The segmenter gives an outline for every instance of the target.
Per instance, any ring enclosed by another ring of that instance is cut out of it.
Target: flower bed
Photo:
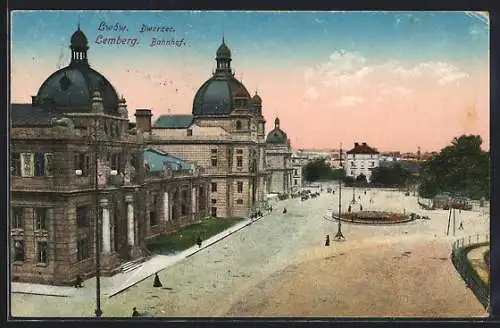
[[[413,220],[409,216],[401,213],[396,213],[377,211],[359,211],[361,212],[348,213],[344,213],[341,215],[341,219],[347,221],[356,223],[373,224],[390,224],[407,222]]]

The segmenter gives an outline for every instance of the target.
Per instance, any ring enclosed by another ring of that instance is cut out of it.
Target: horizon
[[[465,134],[480,135],[483,141],[482,149],[489,150],[489,25],[484,15],[468,12],[196,12],[183,11],[173,12],[54,11],[49,12],[17,11],[12,13],[11,60],[11,103],[29,103],[47,77],[58,69],[69,65],[69,41],[78,24],[89,40],[88,56],[91,67],[104,75],[127,101],[131,122],[136,108],[150,108],[153,112],[153,122],[162,114],[191,114],[194,96],[199,87],[210,77],[215,64],[215,52],[224,38],[232,53],[232,67],[252,96],[257,90],[262,99],[267,134],[274,126],[274,117],[279,116],[282,128],[290,138],[293,149],[336,149],[339,144],[350,145],[361,140],[382,151],[416,152],[419,146],[422,152],[438,151],[451,143],[453,138]],[[119,36],[128,40],[126,45],[102,44],[106,38]],[[144,30],[153,26],[164,26],[163,30],[155,32]],[[162,37],[171,43],[160,46]],[[123,31],[104,31],[110,27]]]

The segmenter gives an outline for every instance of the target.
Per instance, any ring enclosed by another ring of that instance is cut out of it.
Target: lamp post
[[[94,162],[94,203],[96,216],[95,223],[95,237],[96,277],[96,303],[95,316],[99,318],[102,316],[101,302],[100,287],[100,262],[101,258],[100,243],[101,236],[100,232],[101,228],[100,213],[98,196],[99,198],[99,181],[100,175],[98,171],[98,151],[97,146],[98,144],[96,139],[95,155]],[[75,173],[78,176],[82,176],[83,172],[82,170],[76,170]],[[111,176],[116,176],[118,172],[115,170],[111,170],[110,173]]]
[[[334,240],[339,241],[345,240],[345,238],[342,233],[341,228],[341,201],[342,183],[342,179],[339,179],[339,202],[338,209],[339,207],[338,218],[338,230],[335,236],[334,235]],[[342,146],[340,149],[340,156],[342,159]],[[333,212],[332,215],[333,217]]]

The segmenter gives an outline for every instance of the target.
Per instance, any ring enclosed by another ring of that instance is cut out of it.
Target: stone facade
[[[292,176],[292,192],[296,192],[300,191],[303,185],[303,168],[307,165],[308,161],[308,158],[301,153],[303,152],[294,152],[291,158],[293,171]]]
[[[190,170],[182,169],[171,171],[148,170],[144,157],[146,145],[144,131],[150,117],[148,110],[137,110],[139,127],[131,129],[126,101],[118,98],[114,89],[99,73],[90,69],[87,60],[87,43],[85,35],[79,29],[72,37],[72,61],[70,65],[54,73],[45,81],[31,104],[11,104],[10,179],[10,225],[11,229],[10,248],[11,277],[13,281],[66,285],[74,282],[77,275],[86,278],[95,274],[96,246],[100,246],[101,271],[102,275],[112,275],[120,270],[120,263],[147,255],[145,244],[148,240],[198,221],[209,214],[209,178],[192,165]],[[71,79],[83,74],[87,79]],[[99,230],[99,241],[95,236]],[[102,81],[93,86],[94,81]]]

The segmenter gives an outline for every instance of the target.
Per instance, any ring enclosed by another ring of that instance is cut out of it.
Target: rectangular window
[[[44,176],[45,170],[45,158],[44,153],[35,153],[34,156],[34,162],[35,176]]]
[[[51,177],[52,175],[53,177],[53,154],[51,153],[45,153],[44,156],[45,176]]]
[[[211,216],[213,217],[217,217],[217,207],[211,207]]]
[[[242,203],[243,205],[243,200],[241,199],[237,199],[236,203],[241,205]]]
[[[296,168],[294,171],[294,175],[298,175],[298,171]]]
[[[14,241],[14,261],[22,261],[22,263],[25,259],[24,241],[22,240],[18,240]]]
[[[20,176],[21,174],[21,159],[20,154],[15,152],[11,152],[11,164],[10,162],[11,168],[10,168],[12,176]]]
[[[218,203],[217,202],[217,200],[215,199],[211,199],[211,203],[214,204]]]
[[[354,175],[355,174],[353,170],[351,170],[351,175]]]
[[[211,166],[213,167],[217,167],[217,157],[212,157],[211,160]]]
[[[211,154],[215,154],[216,156],[217,153],[217,149],[211,149]]]
[[[24,177],[30,177],[34,176],[34,161],[33,159],[34,157],[32,153],[21,153],[21,175]]]
[[[243,182],[237,182],[237,191],[238,193],[242,193],[243,191]]]
[[[88,221],[88,206],[78,206],[76,209],[76,216],[77,226],[80,227],[87,227],[89,222]]]
[[[87,238],[82,238],[77,241],[77,260],[80,261],[84,260],[88,258],[89,258],[89,244]]]
[[[188,191],[186,190],[182,190],[181,195],[182,199],[181,200],[181,215],[183,215],[183,216],[188,214]]]
[[[193,130],[189,129],[187,131],[187,136],[192,136],[192,131]]]
[[[217,192],[217,183],[211,183],[211,192]]]
[[[297,185],[298,184],[298,180],[296,178],[294,181],[294,185]]]
[[[150,212],[150,226],[152,227],[157,225],[158,224],[157,215],[157,197],[156,195],[152,195],[151,197]]]
[[[243,165],[243,157],[241,156],[237,156],[237,167],[242,167]]]
[[[375,165],[374,161],[372,161],[371,164],[372,167],[376,166]]]
[[[22,229],[23,227],[23,220],[24,208],[20,207],[11,207],[11,227],[17,229]]]
[[[81,153],[78,153],[74,154],[74,170],[81,170],[82,172],[82,176],[86,176],[89,174],[90,170],[90,158],[89,154]]]
[[[38,262],[39,263],[48,263],[48,246],[47,242],[38,242],[37,244]]]
[[[241,149],[237,149],[236,152],[238,154],[243,154],[243,150]]]
[[[34,216],[35,226],[36,230],[47,230],[47,208],[34,208]]]

